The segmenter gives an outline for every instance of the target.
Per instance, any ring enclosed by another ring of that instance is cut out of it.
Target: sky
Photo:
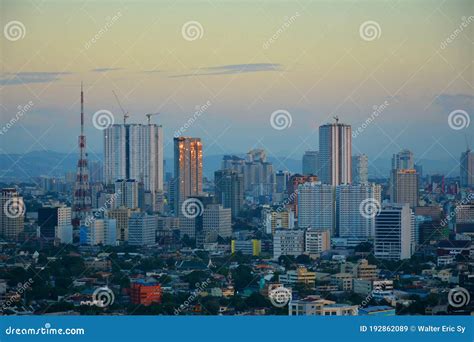
[[[110,111],[116,124],[122,122],[122,112],[112,92],[116,92],[123,107],[131,115],[127,122],[146,123],[145,114],[159,112],[151,122],[162,124],[165,136],[165,157],[172,157],[172,137],[179,130],[183,135],[203,138],[204,154],[244,153],[252,148],[265,148],[269,155],[300,159],[305,150],[318,150],[318,127],[338,117],[359,133],[353,138],[353,153],[366,153],[373,159],[389,157],[403,148],[412,149],[416,158],[455,161],[466,148],[466,138],[474,144],[474,122],[469,124],[474,108],[473,78],[474,5],[473,1],[420,1],[214,1],[38,1],[0,0],[1,37],[0,114],[0,153],[22,153],[39,150],[76,153],[79,130],[80,82],[84,81],[87,142],[90,152],[102,153],[103,132],[93,125],[96,111]]]

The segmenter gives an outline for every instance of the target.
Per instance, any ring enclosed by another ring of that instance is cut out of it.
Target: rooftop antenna
[[[113,93],[120,108],[123,114],[123,116],[124,126],[126,123],[126,121],[129,116],[129,113],[125,111],[121,104],[119,99],[116,93],[112,90]]]
[[[154,113],[148,113],[144,115],[147,117],[148,125],[150,125],[151,121],[151,117],[157,115],[161,114],[158,112]]]

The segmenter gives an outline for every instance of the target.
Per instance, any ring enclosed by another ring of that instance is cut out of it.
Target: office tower
[[[238,217],[241,210],[242,210],[244,201],[244,185],[243,174],[231,169],[225,169],[223,170],[219,170],[215,172],[215,195],[218,203],[222,204],[224,208],[230,208],[232,213],[232,218]]]
[[[392,170],[409,169],[414,169],[415,167],[414,156],[412,152],[407,149],[404,149],[398,153],[393,155],[392,160]]]
[[[117,228],[115,219],[106,219],[99,218],[97,219],[89,220],[86,225],[81,225],[80,230],[80,244],[93,246],[100,245],[107,245],[112,246],[116,245],[116,234]]]
[[[102,163],[99,161],[91,161],[89,164],[90,183],[102,183],[103,181],[103,176],[104,172]]]
[[[287,184],[287,201],[290,206],[295,214],[295,217],[298,217],[298,189],[299,185],[307,183],[318,182],[318,177],[314,175],[304,175],[296,174],[291,176]]]
[[[106,216],[107,218],[116,220],[116,239],[123,242],[128,241],[129,221],[132,212],[129,208],[121,207],[123,208],[112,209],[106,211]]]
[[[174,209],[175,215],[179,215],[180,213],[182,203],[190,196],[198,196],[202,194],[203,185],[202,174],[203,165],[202,144],[200,138],[180,137],[174,139],[174,161],[175,197],[175,205]]]
[[[295,220],[294,213],[290,208],[283,208],[280,206],[275,210],[268,207],[264,207],[262,212],[263,224],[265,228],[265,233],[273,235],[277,229],[293,229]]]
[[[362,184],[358,185],[340,185],[336,187],[336,223],[338,236],[342,238],[346,238],[351,245],[366,241],[373,236],[374,232],[375,217],[377,210],[381,205],[381,186],[373,184]],[[361,206],[370,206],[362,209]]]
[[[303,156],[302,161],[302,171],[303,175],[319,175],[320,171],[319,160],[320,156],[318,151],[306,151]]]
[[[84,133],[84,96],[81,82],[81,102],[80,125],[80,135],[78,139],[79,149],[79,159],[77,165],[77,170],[73,201],[73,225],[77,227],[80,223],[80,221],[86,218],[90,214],[92,202],[91,197],[91,192],[89,182],[89,174],[86,147],[86,137]]]
[[[348,184],[352,182],[351,171],[352,144],[351,126],[339,122],[336,116],[336,123],[323,125],[319,127],[319,143],[320,165],[320,170],[319,178],[322,183],[334,185],[343,184]]]
[[[23,199],[19,194],[15,188],[2,188],[0,195],[0,234],[4,239],[11,240],[18,240],[21,234],[24,230],[24,219],[26,208]]]
[[[327,184],[323,184],[319,182],[313,183],[304,183],[298,187],[298,226],[301,228],[311,228],[319,230],[325,230],[329,229],[333,234],[335,230],[335,217],[334,186]]]
[[[391,202],[394,203],[403,204],[408,203],[412,207],[416,207],[418,204],[418,175],[414,169],[400,169],[396,170],[392,170],[391,183]]]
[[[461,154],[460,163],[460,183],[461,187],[474,187],[474,152],[468,149]]]
[[[232,234],[231,212],[231,208],[223,208],[223,206],[219,204],[213,204],[206,206],[206,207],[203,213],[203,231],[207,233],[217,233],[217,236],[224,238],[230,238]]]
[[[367,184],[368,182],[368,156],[364,154],[360,154],[352,157],[352,183],[355,184]]]
[[[290,180],[291,174],[289,171],[281,171],[281,170],[277,172],[275,177],[276,181],[276,193],[281,194],[285,193],[287,189],[289,180]]]
[[[131,179],[123,180],[125,179],[120,179],[115,181],[115,197],[116,195],[115,204],[116,208],[124,207],[132,209],[136,209],[139,208],[139,183],[135,180]],[[143,197],[143,190],[142,195]]]
[[[149,215],[145,213],[132,213],[129,219],[128,244],[136,246],[149,246],[155,244],[156,239],[157,221],[157,216],[153,215]]]
[[[42,238],[51,240],[58,239],[60,243],[72,243],[72,234],[73,228],[71,222],[72,213],[71,212],[71,207],[43,207],[38,209],[38,225],[40,229],[40,235]]]
[[[383,206],[380,212],[375,218],[375,228],[374,251],[376,258],[392,260],[399,260],[408,259],[414,254],[415,236],[415,218],[413,212],[408,204],[401,205],[397,204]]]
[[[305,253],[311,256],[319,256],[321,253],[330,249],[330,230],[324,230],[306,229],[305,234]]]
[[[282,255],[294,256],[298,256],[304,253],[305,245],[305,231],[300,229],[294,230],[280,229],[275,231],[273,238],[273,257],[276,261]]]
[[[143,184],[145,191],[152,193],[154,209],[156,209],[154,201],[156,193],[163,190],[163,133],[162,126],[154,124],[114,124],[104,130],[104,180],[107,185],[113,185],[117,179],[134,179]]]

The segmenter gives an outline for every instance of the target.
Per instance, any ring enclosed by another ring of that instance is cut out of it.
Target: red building
[[[139,280],[131,284],[130,293],[131,302],[134,304],[142,304],[146,306],[155,303],[161,303],[162,291],[161,287],[158,282],[148,282],[144,280]]]

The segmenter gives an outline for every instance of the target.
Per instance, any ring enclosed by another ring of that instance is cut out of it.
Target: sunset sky
[[[45,149],[63,152],[75,151],[79,132],[79,95],[81,80],[85,88],[86,132],[90,151],[102,152],[102,132],[92,125],[92,115],[100,109],[111,110],[117,123],[122,122],[122,114],[113,95],[113,89],[131,116],[129,122],[146,122],[145,113],[161,112],[152,122],[163,124],[167,158],[172,152],[170,141],[174,133],[194,114],[196,107],[211,102],[209,107],[184,134],[203,138],[205,154],[241,153],[253,147],[263,147],[275,155],[299,159],[304,151],[318,148],[317,127],[338,115],[341,121],[357,128],[371,115],[373,108],[387,101],[388,105],[368,127],[353,141],[354,153],[365,152],[370,158],[387,157],[404,147],[412,149],[417,157],[432,159],[457,159],[466,145],[465,136],[474,137],[474,122],[461,130],[453,130],[448,123],[448,115],[454,110],[465,110],[474,121],[473,33],[474,27],[474,5],[472,1],[294,1],[32,1],[1,0],[0,14],[2,31],[0,43],[2,70],[0,81],[0,123],[3,127],[16,115],[18,106],[33,102],[33,107],[0,137],[0,153],[18,153]],[[282,108],[291,114],[291,126],[281,130],[274,129],[270,123],[271,113]],[[4,27],[11,21],[21,21],[25,29],[23,38],[12,41],[5,36]],[[361,38],[360,26],[368,20],[379,24],[378,36],[371,40]],[[187,22],[197,22],[202,28],[197,39],[184,39],[182,29]]]

